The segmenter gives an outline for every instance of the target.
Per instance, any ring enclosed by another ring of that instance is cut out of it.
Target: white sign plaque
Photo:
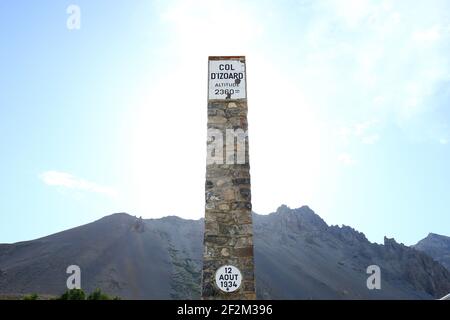
[[[230,265],[226,265],[219,268],[216,272],[215,278],[217,287],[224,292],[230,293],[238,290],[241,285],[242,279],[242,275],[240,271],[237,267]]]
[[[246,79],[245,62],[238,60],[209,60],[209,77],[208,81],[209,85],[209,100],[218,99],[246,99]]]

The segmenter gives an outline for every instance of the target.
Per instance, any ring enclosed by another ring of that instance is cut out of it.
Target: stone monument
[[[202,285],[202,299],[256,299],[254,272],[252,216],[251,194],[247,113],[247,91],[246,62],[244,56],[215,56],[208,59],[208,123],[207,156],[205,194],[205,222]]]

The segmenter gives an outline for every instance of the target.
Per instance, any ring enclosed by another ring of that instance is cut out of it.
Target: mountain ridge
[[[0,294],[14,294],[37,292],[47,294],[58,294],[64,291],[66,278],[65,269],[70,264],[80,265],[82,272],[82,287],[89,291],[99,287],[110,294],[133,299],[186,299],[199,298],[202,257],[203,229],[203,219],[187,220],[174,216],[155,219],[141,219],[123,212],[109,215],[90,223],[31,241],[0,245]],[[283,205],[270,215],[253,214],[254,225],[255,265],[258,299],[424,299],[439,298],[450,291],[450,272],[422,251],[399,244],[395,240],[386,238],[383,245],[369,242],[363,233],[347,226],[328,226],[323,219],[307,206],[293,209]],[[373,263],[381,266],[383,286],[379,291],[368,290],[366,286],[366,268]]]

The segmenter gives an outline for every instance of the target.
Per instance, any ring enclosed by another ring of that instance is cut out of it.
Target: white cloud
[[[220,0],[216,1],[204,0],[197,1],[187,0],[177,0],[179,1],[169,2],[168,6],[163,9],[160,15],[162,21],[166,23],[171,33],[170,41],[172,41],[173,49],[178,50],[182,59],[190,59],[198,57],[198,54],[208,53],[210,55],[231,55],[242,54],[242,49],[247,50],[254,41],[263,34],[263,25],[261,21],[254,12],[257,9],[240,1],[232,0]]]
[[[440,143],[444,145],[448,144],[448,140],[444,138],[441,138],[439,141]]]
[[[340,136],[344,145],[348,145],[351,141],[351,139],[355,139],[360,142],[364,144],[374,144],[379,141],[381,135],[369,131],[373,131],[374,127],[380,122],[375,119],[373,119],[362,122],[358,123],[354,125],[340,128],[339,133]]]
[[[376,105],[378,105],[382,104],[386,102],[386,98],[384,96],[380,95],[378,96],[377,96],[373,99],[373,103]]]
[[[50,186],[61,187],[74,190],[104,194],[113,197],[117,195],[117,191],[113,188],[105,186],[74,176],[69,173],[57,171],[47,171],[40,174],[39,177],[45,184]]]
[[[380,137],[379,134],[371,134],[373,135],[369,135],[362,138],[362,143],[365,144],[374,144],[379,141]]]
[[[342,153],[338,155],[338,161],[344,164],[344,165],[351,166],[356,164],[356,160],[350,154],[346,153]]]
[[[430,28],[417,31],[412,34],[412,39],[417,42],[423,44],[431,43],[436,41],[440,39],[440,29],[438,25],[436,25]]]
[[[328,5],[329,3],[335,11],[336,15],[345,22],[348,26],[353,27],[357,25],[366,17],[370,14],[373,9],[373,4],[368,0],[333,0],[329,2],[324,2]]]
[[[354,130],[356,136],[360,136],[367,132],[367,130],[368,130],[374,126],[377,122],[377,121],[374,119],[359,123],[355,125]]]
[[[448,1],[434,1],[430,3],[418,3],[411,7],[406,1],[375,0],[361,1],[328,0],[313,3],[312,7],[322,15],[320,19],[311,18],[302,28],[307,42],[304,58],[299,61],[307,61],[298,74],[305,76],[304,86],[312,101],[321,103],[320,108],[327,109],[326,115],[334,122],[364,117],[369,118],[375,116],[384,124],[393,124],[401,128],[404,133],[417,132],[418,139],[423,137],[426,128],[438,124],[443,117],[436,116],[444,111],[444,103],[437,99],[449,80],[450,60],[448,55],[450,43],[448,19]],[[431,137],[430,141],[439,140],[439,135]],[[324,91],[323,83],[328,84]]]

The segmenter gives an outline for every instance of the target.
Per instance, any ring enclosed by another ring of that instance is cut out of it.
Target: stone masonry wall
[[[253,256],[253,241],[250,173],[248,145],[248,138],[245,143],[245,163],[226,164],[226,148],[232,148],[237,154],[239,146],[235,143],[227,145],[226,136],[226,129],[241,129],[247,132],[247,101],[242,99],[233,101],[221,100],[208,102],[208,129],[219,129],[223,134],[223,144],[225,148],[223,154],[224,164],[207,164],[205,191],[205,223],[203,272],[202,279],[202,299],[255,299],[254,263]],[[242,276],[242,283],[240,289],[231,293],[222,292],[215,284],[215,271],[223,265],[233,265],[240,269]]]

